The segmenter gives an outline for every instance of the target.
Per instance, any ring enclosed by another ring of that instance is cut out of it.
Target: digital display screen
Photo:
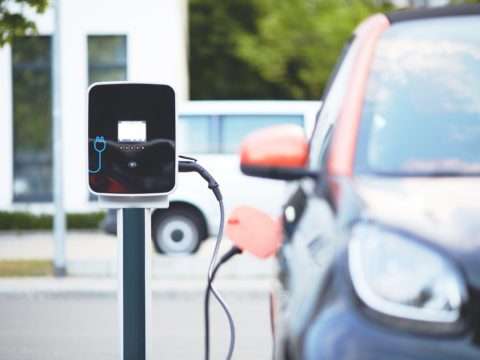
[[[118,121],[118,142],[146,142],[146,121],[141,121],[135,120],[137,121]]]

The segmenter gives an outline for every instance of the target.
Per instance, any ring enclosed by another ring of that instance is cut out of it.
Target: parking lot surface
[[[64,278],[39,277],[35,278],[0,278],[0,359],[17,360],[37,360],[116,359],[118,354],[117,336],[116,265],[116,238],[96,231],[68,232],[66,240],[66,255],[68,276]],[[195,255],[165,256],[157,254],[152,250],[152,359],[198,359],[204,357],[203,300],[208,266],[214,243],[210,238]],[[224,266],[217,279],[217,287],[229,305],[236,323],[237,342],[234,355],[234,359],[271,359],[272,339],[270,329],[268,293],[271,281],[272,261],[260,261],[247,253],[234,259]],[[0,236],[0,260],[53,259],[53,237],[51,232],[2,232]],[[224,359],[228,348],[229,332],[227,319],[216,302],[211,303],[211,359]],[[226,241],[222,246],[222,251],[228,250],[230,244]]]
[[[115,297],[109,296],[76,296],[10,297],[0,296],[0,359],[17,360],[100,360],[117,359],[117,309]],[[201,294],[170,293],[154,297],[152,308],[152,359],[200,359],[204,357],[203,303]],[[269,324],[268,298],[267,294],[245,295],[238,293],[229,293],[224,296],[230,306],[233,316],[236,321],[237,341],[234,355],[234,359],[270,359],[272,343]],[[224,359],[227,352],[229,333],[227,320],[217,304],[212,302],[211,359]]]

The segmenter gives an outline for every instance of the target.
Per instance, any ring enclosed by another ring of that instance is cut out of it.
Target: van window
[[[282,124],[295,124],[303,126],[303,115],[227,115],[222,117],[221,126],[221,152],[230,154],[238,152],[241,143],[245,136],[252,131],[260,128]]]
[[[177,137],[178,154],[236,154],[239,150],[240,145],[246,135],[251,132],[259,128],[288,123],[303,126],[304,122],[303,115],[224,115],[220,116],[216,115],[181,115],[178,122]]]
[[[192,154],[196,153],[199,154],[211,152],[209,144],[215,140],[212,138],[210,128],[210,116],[180,116],[178,122],[177,134],[178,154]]]

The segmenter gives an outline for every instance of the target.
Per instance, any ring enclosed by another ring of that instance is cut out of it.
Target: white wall
[[[61,109],[64,156],[64,203],[67,211],[79,211],[99,209],[95,203],[89,204],[86,180],[86,143],[84,134],[86,133],[86,92],[88,84],[87,35],[127,35],[127,79],[131,81],[166,83],[174,87],[179,101],[186,100],[188,96],[187,39],[187,0],[84,0],[80,1],[64,0],[60,3],[61,29],[60,35],[61,49]],[[0,172],[0,209],[27,208],[34,211],[51,210],[51,204],[12,204],[12,182],[13,176],[12,129],[11,61],[10,46],[0,50],[0,152],[2,161],[7,164]],[[52,34],[53,18],[51,11],[35,18],[40,34]]]
[[[0,53],[0,161],[2,165],[0,169],[0,207],[8,207],[12,199],[13,173],[13,133],[12,112],[11,61],[11,49],[7,45]]]

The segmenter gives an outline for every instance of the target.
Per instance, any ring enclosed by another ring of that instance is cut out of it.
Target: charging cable
[[[233,246],[228,252],[223,255],[215,266],[212,272],[210,277],[208,278],[208,282],[207,289],[205,293],[204,303],[205,321],[205,350],[206,348],[205,359],[208,360],[209,358],[209,308],[210,290],[213,286],[212,284],[215,277],[220,267],[230,259],[234,256],[243,252],[243,251],[235,246]],[[235,340],[235,333],[231,334],[231,342],[233,341],[232,349],[232,353],[229,352],[229,356],[227,356],[227,359],[231,359],[231,355],[233,352],[233,347]]]
[[[102,152],[104,152],[106,148],[106,142],[103,136],[97,137],[99,136],[97,136],[94,141],[93,145],[95,150],[98,154],[98,166],[96,170],[90,170],[89,168],[89,173],[95,174],[100,172],[102,167]]]
[[[219,185],[213,177],[209,174],[207,170],[197,163],[196,159],[184,156],[179,157],[185,160],[179,162],[179,172],[196,172],[207,181],[209,187],[213,192],[219,204],[220,212],[220,225],[214,249],[208,271],[208,283],[205,296],[204,311],[205,309],[205,359],[209,360],[209,301],[210,293],[212,293],[223,309],[228,319],[230,328],[230,343],[228,353],[226,359],[229,360],[232,358],[235,342],[235,328],[233,318],[225,302],[212,283],[217,270],[221,264],[228,260],[223,257],[217,265],[217,259],[220,246],[223,235],[225,216],[224,211],[223,198],[219,188]]]

